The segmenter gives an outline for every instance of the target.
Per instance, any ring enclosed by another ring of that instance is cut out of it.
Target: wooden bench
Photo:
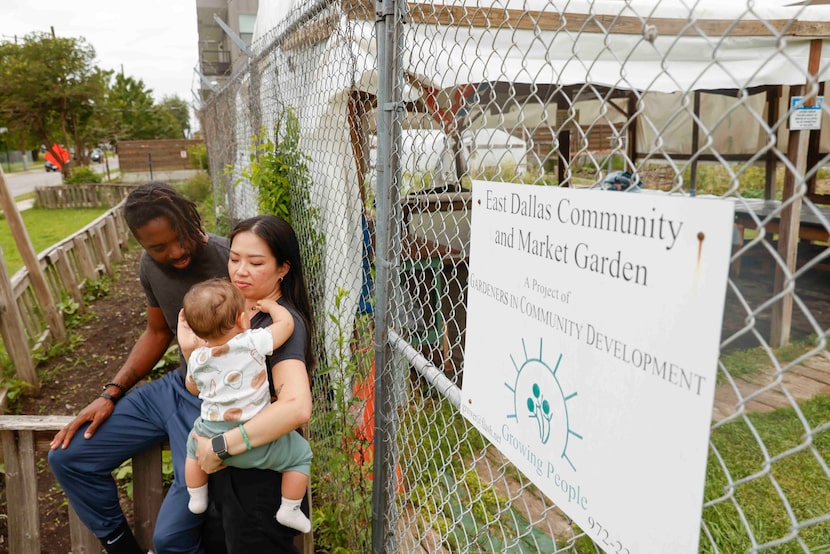
[[[56,433],[72,420],[72,416],[1,415],[0,428],[6,472],[6,492],[9,539],[8,551],[17,554],[37,554],[41,553],[37,470],[36,465],[37,453],[48,451],[51,440]],[[133,490],[142,492],[134,496],[133,503],[135,536],[140,544],[151,544],[155,521],[163,499],[162,466],[161,450],[164,445],[160,444],[142,452],[133,459]],[[71,547],[72,552],[79,553],[101,552],[101,543],[81,522],[70,505],[69,516]]]

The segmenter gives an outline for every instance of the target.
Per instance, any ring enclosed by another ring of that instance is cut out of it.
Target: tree
[[[104,111],[111,130],[110,136],[114,141],[171,138],[183,138],[189,130],[189,109],[187,104],[177,96],[165,97],[158,105],[154,101],[151,89],[147,88],[142,80],[117,73],[108,93]]]
[[[165,96],[158,105],[160,109],[173,119],[171,125],[165,138],[190,138],[191,134],[189,105],[182,99],[176,95],[172,96]]]
[[[6,41],[0,44],[0,116],[9,128],[23,136],[33,135],[50,148],[54,143],[74,144],[76,152],[83,152],[87,129],[96,103],[102,101],[106,83],[105,74],[93,65],[95,50],[82,38],[68,38],[56,37],[43,33],[32,33],[25,36],[21,44]],[[69,168],[64,166],[64,174],[68,175]]]
[[[153,112],[153,105],[152,90],[148,89],[142,80],[119,73],[115,75],[108,93],[105,106],[110,125],[112,141],[154,138],[148,124]]]

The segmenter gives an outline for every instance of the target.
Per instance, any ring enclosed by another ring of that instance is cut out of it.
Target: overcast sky
[[[129,2],[120,1],[60,0],[0,0],[0,38],[9,39],[36,31],[50,33],[52,26],[57,37],[84,37],[95,49],[98,67],[119,71],[123,68],[125,75],[142,80],[148,89],[152,89],[154,99],[160,100],[165,96],[177,95],[189,104],[194,103],[191,90],[200,86],[194,70],[198,62],[198,46],[196,0],[141,0]]]

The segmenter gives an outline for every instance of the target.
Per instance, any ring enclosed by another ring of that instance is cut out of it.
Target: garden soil
[[[20,413],[44,415],[75,415],[101,392],[102,385],[112,379],[143,329],[145,322],[145,300],[137,274],[138,261],[141,249],[134,245],[124,253],[123,261],[115,265],[113,278],[109,282],[109,294],[91,302],[86,306],[88,318],[71,332],[79,342],[73,349],[67,349],[40,363],[37,368],[43,385],[37,395],[25,397],[21,402]],[[65,554],[71,551],[70,547],[67,502],[48,469],[45,454],[41,454],[37,463],[41,532],[40,540],[43,554]],[[6,510],[13,510],[15,506],[7,506],[4,482],[0,491],[0,554],[8,554],[8,540]],[[125,507],[131,504],[122,502]]]

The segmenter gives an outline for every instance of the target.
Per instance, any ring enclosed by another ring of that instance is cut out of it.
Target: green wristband
[[[249,438],[244,428],[243,424],[240,423],[238,426],[239,429],[246,446],[246,448],[249,452],[252,448],[252,447],[250,443]]]

